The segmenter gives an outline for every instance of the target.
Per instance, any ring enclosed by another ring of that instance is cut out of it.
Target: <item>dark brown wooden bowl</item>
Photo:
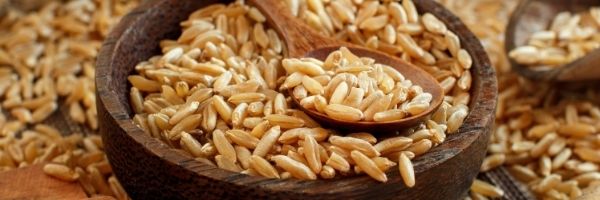
[[[532,34],[538,31],[546,30],[558,13],[565,11],[569,11],[575,13],[585,11],[591,7],[600,5],[600,1],[596,0],[523,0],[517,7],[511,16],[506,32],[505,49],[507,54],[517,47],[525,45]],[[600,79],[600,67],[597,66],[600,64],[600,48],[591,52],[584,57],[562,66],[549,69],[537,69],[516,63],[513,58],[509,58],[513,69],[520,74],[528,78],[536,80],[553,81],[581,81],[596,80]]]
[[[440,5],[430,0],[415,1],[420,12],[430,12],[447,24],[449,29],[457,34],[463,43],[463,47],[473,56],[473,83],[470,105],[471,111],[457,134],[449,135],[445,143],[433,148],[430,152],[415,159],[414,163],[417,185],[411,189],[405,187],[396,167],[386,172],[390,180],[386,183],[379,183],[364,175],[316,181],[282,180],[248,176],[223,170],[197,162],[190,156],[169,146],[145,133],[133,123],[128,97],[129,84],[125,78],[133,72],[136,64],[160,53],[159,40],[169,38],[176,38],[180,32],[179,22],[187,18],[190,13],[199,8],[220,1],[212,0],[201,1],[191,0],[157,0],[146,3],[125,16],[113,30],[101,50],[96,69],[97,104],[100,129],[105,145],[106,152],[115,173],[131,197],[135,199],[332,199],[458,199],[464,197],[478,172],[485,153],[493,122],[497,93],[497,87],[495,73],[479,41],[462,23],[459,19]]]

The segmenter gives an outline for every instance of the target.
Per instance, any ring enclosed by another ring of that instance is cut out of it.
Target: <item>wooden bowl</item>
[[[270,179],[234,173],[206,165],[150,136],[137,127],[131,119],[133,115],[128,100],[130,86],[126,80],[127,76],[133,73],[136,64],[160,53],[159,40],[169,38],[176,38],[180,32],[179,22],[186,19],[189,14],[198,8],[217,2],[216,0],[197,1],[193,0],[157,0],[146,3],[125,16],[113,30],[101,50],[96,69],[97,104],[100,129],[104,142],[106,152],[115,173],[130,196],[134,199],[332,199],[390,199],[394,198],[407,199],[458,199],[464,197],[479,169],[486,152],[486,147],[494,120],[497,92],[495,72],[478,40],[457,18],[440,5],[430,0],[415,1],[420,12],[430,12],[447,24],[449,29],[457,34],[463,43],[463,47],[473,56],[473,83],[470,105],[471,111],[457,134],[449,135],[445,143],[433,148],[430,152],[415,159],[414,163],[417,185],[411,189],[405,187],[397,169],[390,169],[387,173],[389,180],[385,183],[379,183],[364,175],[326,180],[307,181]]]
[[[594,0],[527,0],[521,2],[517,7],[511,16],[506,33],[505,48],[506,54],[517,47],[525,45],[533,33],[547,29],[558,13],[565,11],[569,11],[573,13],[577,13],[585,11],[591,7],[600,5],[600,1]],[[513,59],[509,57],[513,70],[528,78],[536,80],[553,81],[579,81],[598,80],[600,76],[600,68],[598,67],[600,54],[600,48],[590,52],[585,57],[563,65],[559,67],[551,68],[537,69],[519,64]]]

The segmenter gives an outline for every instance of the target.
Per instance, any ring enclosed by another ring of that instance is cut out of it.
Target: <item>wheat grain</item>
[[[308,76],[304,76],[302,79],[302,83],[304,87],[310,94],[315,95],[321,95],[324,93],[324,89],[322,85],[314,79]]]
[[[296,59],[285,59],[282,61],[282,65],[286,71],[290,74],[295,72],[299,72],[310,76],[315,76],[324,74],[325,72],[320,66],[314,63],[310,62],[306,62]]]
[[[365,155],[358,151],[355,150],[351,152],[351,157],[354,161],[358,167],[359,167],[363,170],[370,176],[375,179],[381,182],[386,182],[387,178],[386,174],[381,171],[374,162]]]
[[[316,174],[320,172],[322,168],[322,165],[319,150],[318,144],[314,138],[310,135],[304,135],[303,140],[304,138],[304,142],[302,146],[304,149],[304,155],[309,166],[313,171]]]
[[[79,174],[75,172],[65,165],[55,164],[49,163],[51,164],[48,164],[44,165],[43,169],[44,173],[58,179],[69,182],[77,180],[79,176]]]
[[[317,178],[315,174],[305,165],[286,156],[280,155],[276,155],[271,158],[277,165],[277,166],[282,168],[288,172],[293,176],[296,178],[300,179],[304,179],[313,180]]]
[[[442,35],[446,33],[447,29],[446,25],[443,23],[432,14],[430,13],[426,13],[422,15],[421,19],[424,26],[428,31],[433,33],[440,34]]]
[[[388,108],[391,101],[391,97],[388,95],[384,96],[380,100],[376,101],[365,109],[364,114],[365,119],[368,121],[372,121],[376,113],[384,111]]]
[[[253,155],[264,157],[272,147],[274,145],[281,133],[280,128],[280,126],[274,125],[274,126],[264,133],[264,135],[257,144],[256,147],[253,152]]]
[[[202,120],[202,115],[200,114],[195,114],[190,116],[189,116],[171,128],[169,134],[171,138],[183,131],[190,131],[199,126]],[[150,117],[149,119],[149,124],[150,122]]]
[[[262,102],[253,102],[249,104],[247,110],[249,115],[250,114],[252,116],[258,116],[262,114],[263,114],[264,108],[264,103]]]
[[[500,189],[493,186],[485,182],[476,179],[471,186],[471,191],[477,193],[485,195],[493,198],[503,196],[504,192]]]
[[[329,142],[334,145],[347,149],[352,150],[358,150],[368,156],[373,157],[379,156],[380,154],[371,144],[363,140],[355,138],[349,137],[330,136],[332,137],[329,138]]]
[[[289,116],[280,114],[272,114],[265,117],[265,119],[269,121],[270,124],[278,126],[282,126],[280,127],[286,129],[298,128],[302,127],[305,123],[303,120],[296,117]]]
[[[398,164],[400,173],[406,186],[411,187],[415,186],[415,176],[412,162],[411,161],[406,155],[401,153],[399,157],[399,159]]]
[[[497,167],[501,165],[505,162],[505,155],[503,154],[494,154],[496,155],[492,155],[485,158],[482,164],[480,171],[484,172]]]
[[[266,99],[266,97],[264,94],[260,93],[241,93],[239,94],[235,94],[230,97],[229,96],[228,102],[230,102],[237,105],[243,103],[247,103],[258,102],[262,101]]]
[[[341,82],[341,83],[337,85],[337,87],[333,91],[329,100],[329,103],[332,104],[342,104],[345,98],[346,99],[350,90],[349,91],[349,87],[347,83],[345,82]]]
[[[230,106],[224,101],[222,96],[213,96],[212,100],[212,104],[219,115],[220,117],[226,121],[229,121],[231,118],[232,110]]]
[[[241,172],[242,170],[234,161],[222,155],[218,155],[214,158],[219,168],[234,172]]]
[[[177,111],[169,120],[169,124],[174,125],[181,121],[183,118],[187,117],[195,112],[198,108],[200,104],[199,102],[195,101],[194,101]]]
[[[328,104],[324,110],[327,115],[335,119],[341,120],[344,121],[358,121],[362,119],[363,117],[363,112],[359,110],[352,107],[339,104]]]
[[[370,17],[359,23],[359,28],[368,31],[377,31],[383,28],[388,22],[389,17],[386,15],[380,15],[378,16]]]
[[[120,200],[124,200],[129,199],[129,198],[126,192],[115,176],[111,176],[108,178],[108,182],[111,189],[116,198]]]
[[[404,150],[410,146],[412,145],[413,139],[404,137],[392,137],[394,138],[389,138],[379,142],[379,143],[375,144],[374,147],[377,151],[383,154],[390,152],[395,152]]]
[[[370,144],[374,144],[377,143],[377,138],[373,135],[369,133],[365,132],[358,132],[356,133],[351,133],[346,136],[351,137],[352,137],[356,138],[361,139],[370,143]]]
[[[244,147],[235,145],[234,148],[236,152],[237,159],[241,165],[243,169],[249,169],[250,164],[249,164],[252,154],[249,149],[248,149]]]
[[[253,149],[256,148],[257,144],[259,143],[259,139],[256,138],[251,135],[247,132],[242,130],[236,129],[232,129],[234,130],[230,130],[226,131],[226,135],[232,142],[237,144],[238,145],[245,147],[249,149]]]
[[[596,150],[584,147],[577,147],[573,150],[573,154],[574,153],[582,159],[586,161],[595,162],[600,162],[600,152],[599,152]]]
[[[284,96],[280,93],[278,93],[275,98],[273,102],[273,109],[275,114],[281,114],[281,115],[285,114],[288,107]]]
[[[414,143],[409,147],[405,150],[412,152],[417,156],[421,155],[427,152],[432,147],[432,143],[431,140],[427,139],[423,139]]]
[[[252,155],[249,162],[250,167],[256,171],[259,174],[265,177],[270,178],[281,178],[275,169],[268,161],[261,157],[256,155]]]
[[[248,114],[248,104],[246,103],[239,103],[237,107],[236,106],[232,112],[231,118],[231,122],[234,127],[239,127],[243,125],[244,120]]]
[[[212,136],[213,134],[213,138],[214,145],[219,154],[221,154],[224,159],[228,159],[231,163],[235,163],[237,159],[236,153],[234,148],[232,144],[229,142],[224,133],[220,130],[214,130]]]
[[[262,121],[262,122],[255,126],[250,133],[250,134],[256,138],[262,138],[262,136],[267,132],[265,131],[269,130],[271,125],[270,125],[269,121]]]

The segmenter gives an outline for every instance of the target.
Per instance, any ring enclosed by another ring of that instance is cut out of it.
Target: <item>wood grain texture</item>
[[[432,94],[431,106],[423,112],[416,115],[393,121],[385,122],[373,122],[363,121],[355,122],[340,120],[332,118],[325,114],[311,109],[306,109],[299,104],[300,99],[292,98],[294,104],[298,108],[306,113],[311,117],[324,126],[356,132],[364,131],[377,133],[382,132],[394,132],[405,128],[414,126],[431,116],[443,102],[444,94],[443,89],[432,75],[421,69],[403,60],[391,55],[372,50],[332,38],[323,36],[311,28],[299,19],[291,15],[291,12],[282,0],[249,0],[248,3],[254,6],[264,14],[270,26],[274,28],[280,35],[286,45],[286,53],[287,57],[297,58],[302,57],[312,57],[321,60],[325,60],[330,53],[337,50],[342,46],[348,47],[350,51],[360,57],[367,57],[372,58],[378,63],[389,65],[397,70],[416,85],[421,86],[425,92]],[[293,97],[290,89],[289,94]]]
[[[44,164],[38,164],[1,173],[0,174],[0,199],[10,199],[43,200],[47,199],[50,200],[54,199],[75,200],[85,199],[87,196],[84,191],[77,182],[64,182],[46,175],[42,169]]]
[[[134,65],[159,53],[159,40],[167,38],[176,38],[180,31],[178,23],[185,19],[192,11],[217,1],[171,0],[159,0],[144,4],[122,19],[121,23],[115,27],[102,48],[96,70],[97,102],[100,130],[105,144],[106,152],[115,173],[131,197],[136,199],[343,199],[459,199],[463,197],[477,174],[485,153],[494,117],[497,93],[496,76],[486,54],[477,38],[453,15],[440,5],[430,0],[415,1],[419,12],[430,12],[447,24],[450,30],[459,35],[464,47],[473,57],[473,85],[470,106],[471,110],[458,134],[449,135],[446,142],[434,148],[428,153],[414,160],[417,183],[414,188],[408,189],[404,185],[397,169],[386,171],[390,181],[386,183],[379,183],[366,176],[358,176],[314,181],[282,180],[253,177],[223,170],[194,161],[192,157],[168,146],[143,132],[140,128],[136,127],[131,119],[132,115],[127,96],[129,87],[125,77],[134,72]]]
[[[592,6],[596,6],[600,5],[600,1],[594,0],[523,0],[517,7],[513,13],[508,24],[506,33],[505,48],[507,55],[514,48],[525,45],[532,34],[538,31],[546,30],[557,14],[564,11],[568,11],[575,13],[586,11]],[[582,58],[570,63],[552,69],[544,70],[538,70],[516,63],[513,58],[509,58],[513,69],[520,74],[528,78],[536,80],[555,81],[579,81],[596,80],[600,79],[600,49],[591,52]]]

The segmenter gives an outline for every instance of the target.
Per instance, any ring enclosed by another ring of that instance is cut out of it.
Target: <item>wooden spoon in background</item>
[[[517,7],[513,13],[507,27],[505,45],[506,54],[517,47],[525,45],[527,41],[534,32],[546,30],[549,25],[558,13],[565,11],[569,11],[572,13],[576,13],[588,10],[591,6],[600,6],[600,1],[596,0],[523,0]],[[513,69],[525,77],[536,80],[555,81],[575,81],[600,80],[600,49],[596,49],[583,57],[562,66],[558,66],[550,69],[536,69],[516,63],[513,59],[509,58]]]
[[[297,18],[291,15],[291,11],[284,5],[284,1],[278,0],[249,0],[248,3],[254,6],[264,14],[269,25],[275,29],[285,43],[287,48],[287,56],[292,58],[311,57],[321,60],[324,60],[333,51],[337,50],[341,47],[346,47],[353,53],[360,57],[369,57],[375,59],[377,63],[386,64],[396,69],[415,84],[421,86],[425,92],[431,93],[433,97],[430,108],[420,114],[395,121],[385,122],[368,122],[364,121],[352,122],[334,119],[322,113],[310,109],[306,109],[299,105],[299,99],[292,98],[297,107],[325,126],[334,127],[341,129],[356,131],[366,131],[375,132],[379,131],[390,132],[413,126],[422,121],[435,111],[442,102],[444,95],[443,90],[435,78],[423,70],[394,56],[383,53],[331,38],[323,36],[312,29]]]

